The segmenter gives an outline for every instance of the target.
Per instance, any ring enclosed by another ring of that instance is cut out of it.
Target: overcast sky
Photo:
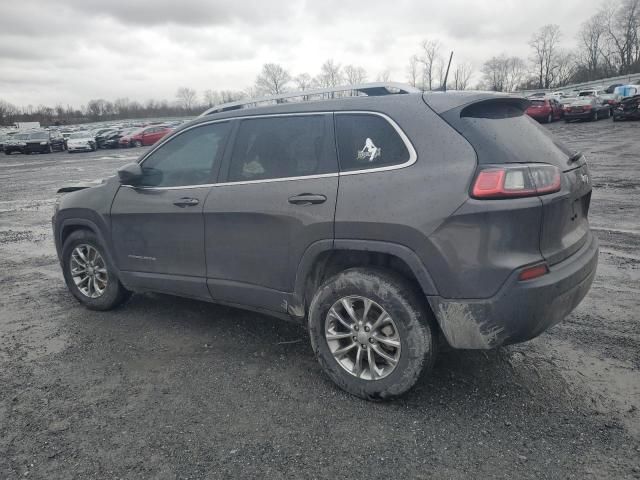
[[[0,98],[20,106],[57,103],[78,106],[93,98],[112,100],[121,96],[143,101],[151,98],[174,100],[178,86],[189,86],[200,92],[207,89],[243,89],[252,84],[263,63],[274,62],[284,65],[293,75],[303,72],[315,75],[324,59],[332,58],[342,64],[355,64],[365,67],[371,80],[388,67],[393,80],[405,81],[408,58],[418,51],[422,38],[438,38],[447,50],[454,49],[457,61],[471,61],[478,70],[486,58],[499,53],[529,57],[528,41],[534,30],[549,22],[561,25],[565,47],[573,47],[580,24],[598,9],[600,0],[444,0],[439,2],[420,0],[266,0],[0,0]]]

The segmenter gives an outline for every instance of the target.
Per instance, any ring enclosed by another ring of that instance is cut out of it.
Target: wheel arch
[[[314,243],[305,252],[300,262],[296,273],[294,297],[296,305],[291,305],[288,312],[295,317],[304,317],[313,295],[319,286],[329,277],[349,268],[373,266],[386,268],[397,272],[416,284],[425,296],[432,295],[437,295],[437,289],[430,274],[416,253],[403,245],[387,242],[364,240],[338,239],[333,241],[325,240]]]

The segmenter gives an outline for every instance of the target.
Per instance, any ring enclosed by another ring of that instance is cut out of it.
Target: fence
[[[606,88],[613,84],[640,84],[640,73],[607,78],[594,81],[567,85],[561,88],[549,89],[522,90],[521,93],[526,96],[539,92],[564,91],[585,90],[599,88]]]

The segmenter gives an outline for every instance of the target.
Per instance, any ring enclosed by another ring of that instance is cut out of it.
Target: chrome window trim
[[[396,131],[405,145],[409,153],[409,158],[405,163],[374,168],[340,172],[340,176],[349,175],[356,175],[366,173],[371,173],[394,170],[405,168],[415,164],[417,160],[417,153],[413,145],[405,133],[395,121],[387,115],[379,112],[365,111],[339,111],[334,113],[335,115],[356,114],[371,114],[379,116],[385,119]]]
[[[237,185],[245,185],[291,181],[309,179],[327,178],[351,175],[355,175],[402,169],[415,164],[417,160],[417,153],[413,145],[405,133],[395,121],[384,113],[364,110],[348,111],[322,111],[256,115],[247,115],[209,121],[196,124],[168,137],[144,155],[138,163],[142,165],[155,151],[174,138],[192,129],[207,125],[247,119],[295,116],[303,116],[332,114],[336,115],[349,114],[375,115],[384,118],[396,131],[404,143],[409,153],[409,161],[400,164],[368,169],[312,175],[241,181],[166,187],[138,187],[131,185],[120,185],[125,187],[143,190],[177,190]]]

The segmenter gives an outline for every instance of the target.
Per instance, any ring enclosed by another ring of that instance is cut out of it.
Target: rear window
[[[241,120],[231,159],[228,181],[247,181],[305,176],[337,172],[337,163],[329,115],[317,115],[299,116],[288,116]]]
[[[383,117],[376,115],[364,114],[336,114],[336,132],[340,166],[342,171],[352,171],[376,168],[397,165],[405,163],[411,158],[406,145],[394,127]]]
[[[523,113],[528,103],[518,99],[504,99],[479,102],[461,110],[455,109],[444,114],[443,117],[467,139],[475,149],[479,164],[521,163],[549,163],[563,168],[567,167],[567,160],[572,152],[537,122]]]
[[[49,134],[46,132],[34,132],[29,135],[29,139],[40,140],[46,140],[49,138]]]
[[[533,100],[530,102],[532,106],[543,106],[545,105],[545,101],[539,100]]]

